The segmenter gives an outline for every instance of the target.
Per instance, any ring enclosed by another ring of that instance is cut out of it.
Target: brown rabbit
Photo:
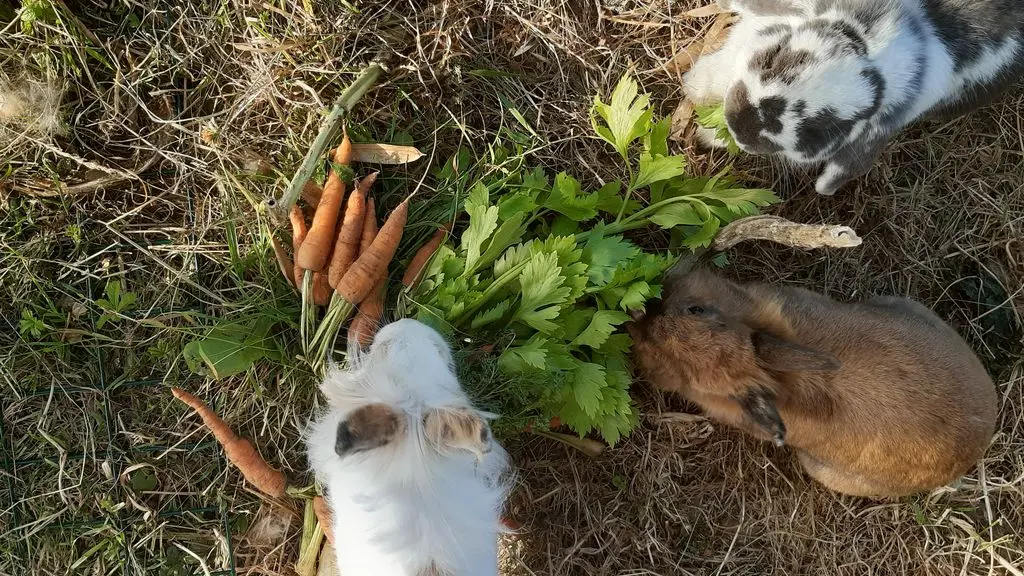
[[[831,489],[846,494],[878,498],[902,496],[942,486],[962,476],[983,454],[993,433],[996,415],[996,389],[977,357],[959,335],[924,306],[904,298],[883,297],[856,304],[841,303],[804,289],[763,285],[740,285],[700,270],[667,278],[663,300],[651,302],[647,315],[638,314],[629,328],[635,341],[634,354],[638,367],[650,382],[663,390],[677,392],[700,406],[709,417],[781,445],[792,445],[807,473]]]

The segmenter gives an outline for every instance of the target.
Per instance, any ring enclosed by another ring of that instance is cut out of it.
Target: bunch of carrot
[[[307,226],[304,211],[295,204],[289,213],[295,259],[293,264],[282,247],[274,240],[275,254],[283,274],[301,291],[303,300],[302,341],[307,358],[315,367],[322,364],[342,323],[357,309],[350,331],[350,339],[366,346],[374,335],[384,311],[384,297],[388,267],[399,245],[408,216],[408,199],[399,204],[378,231],[373,199],[369,193],[376,179],[374,172],[358,181],[346,198],[347,184],[336,170],[332,169],[322,190],[312,184],[305,186],[303,197],[314,211],[311,224]],[[348,167],[352,161],[352,144],[346,133],[333,155],[334,164]],[[314,335],[310,339],[310,331],[315,318],[315,305],[329,307]]]

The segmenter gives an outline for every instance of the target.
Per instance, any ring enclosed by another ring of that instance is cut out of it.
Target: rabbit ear
[[[740,400],[740,404],[752,427],[763,436],[771,440],[778,446],[785,445],[786,429],[776,407],[774,394],[767,390],[758,388],[751,391]]]
[[[757,357],[763,365],[769,369],[779,372],[836,372],[840,367],[842,363],[833,355],[796,344],[776,337],[764,332],[755,332],[752,337]]]
[[[436,447],[442,450],[454,450],[461,449],[470,451],[477,456],[478,460],[482,460],[484,456],[491,448],[491,436],[489,428],[484,418],[473,410],[465,408],[443,408],[431,410],[424,418],[425,437]]]
[[[347,418],[339,423],[336,434],[335,451],[339,456],[344,456],[354,453],[380,447],[389,444],[401,435],[405,429],[404,419],[391,407],[384,404],[372,404],[360,408],[349,414]]]
[[[809,15],[813,3],[809,0],[718,0],[718,4],[722,9],[743,14],[750,14],[758,16],[792,16]]]

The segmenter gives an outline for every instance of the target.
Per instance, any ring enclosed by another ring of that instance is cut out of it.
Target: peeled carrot
[[[365,200],[368,192],[376,180],[377,173],[371,173],[360,181],[349,197],[341,227],[338,233],[329,268],[329,277],[331,288],[335,287],[358,256],[366,204]]]
[[[320,524],[324,534],[329,543],[333,546],[334,540],[331,511],[323,496],[318,495],[313,497],[313,510]]]
[[[449,224],[438,229],[431,238],[420,247],[411,260],[402,279],[402,283],[407,287],[413,287],[417,284],[423,272],[430,260],[441,244],[450,228]]]
[[[300,249],[296,253],[296,263],[305,270],[320,271],[325,267],[331,254],[339,212],[345,193],[345,183],[336,171],[331,170],[329,174],[308,234]],[[337,163],[344,164],[351,161],[351,144],[346,133],[341,143],[334,153],[334,158]]]
[[[284,276],[292,286],[295,286],[294,269],[294,264],[292,260],[286,253],[281,245],[275,237],[271,235],[271,241],[277,262],[281,271]]]
[[[286,494],[287,482],[283,473],[271,467],[259,454],[251,442],[236,435],[233,431],[219,416],[197,397],[173,386],[171,390],[175,397],[189,406],[201,417],[205,425],[223,447],[226,456],[239,470],[244,478],[265,494],[274,497],[282,497]]]
[[[363,252],[338,283],[336,290],[343,299],[352,304],[358,305],[370,294],[374,287],[387,273],[387,268],[398,248],[408,217],[408,200],[405,200],[392,212],[367,250]]]
[[[297,254],[303,244],[308,232],[304,214],[301,208],[297,204],[292,206],[289,215],[292,228],[292,236],[293,252]],[[294,283],[301,290],[303,282],[304,270],[296,261],[293,266]]]

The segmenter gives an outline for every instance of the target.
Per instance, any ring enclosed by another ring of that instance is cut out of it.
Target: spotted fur
[[[737,144],[749,154],[778,154],[795,163],[821,166],[815,190],[829,196],[852,180],[866,173],[891,137],[913,121],[932,117],[949,118],[993,101],[1024,74],[1024,0],[718,0],[721,5],[742,15],[723,48],[701,59],[683,79],[688,96],[698,104],[724,102],[727,123]],[[720,147],[712,129],[700,134],[707,144]]]

